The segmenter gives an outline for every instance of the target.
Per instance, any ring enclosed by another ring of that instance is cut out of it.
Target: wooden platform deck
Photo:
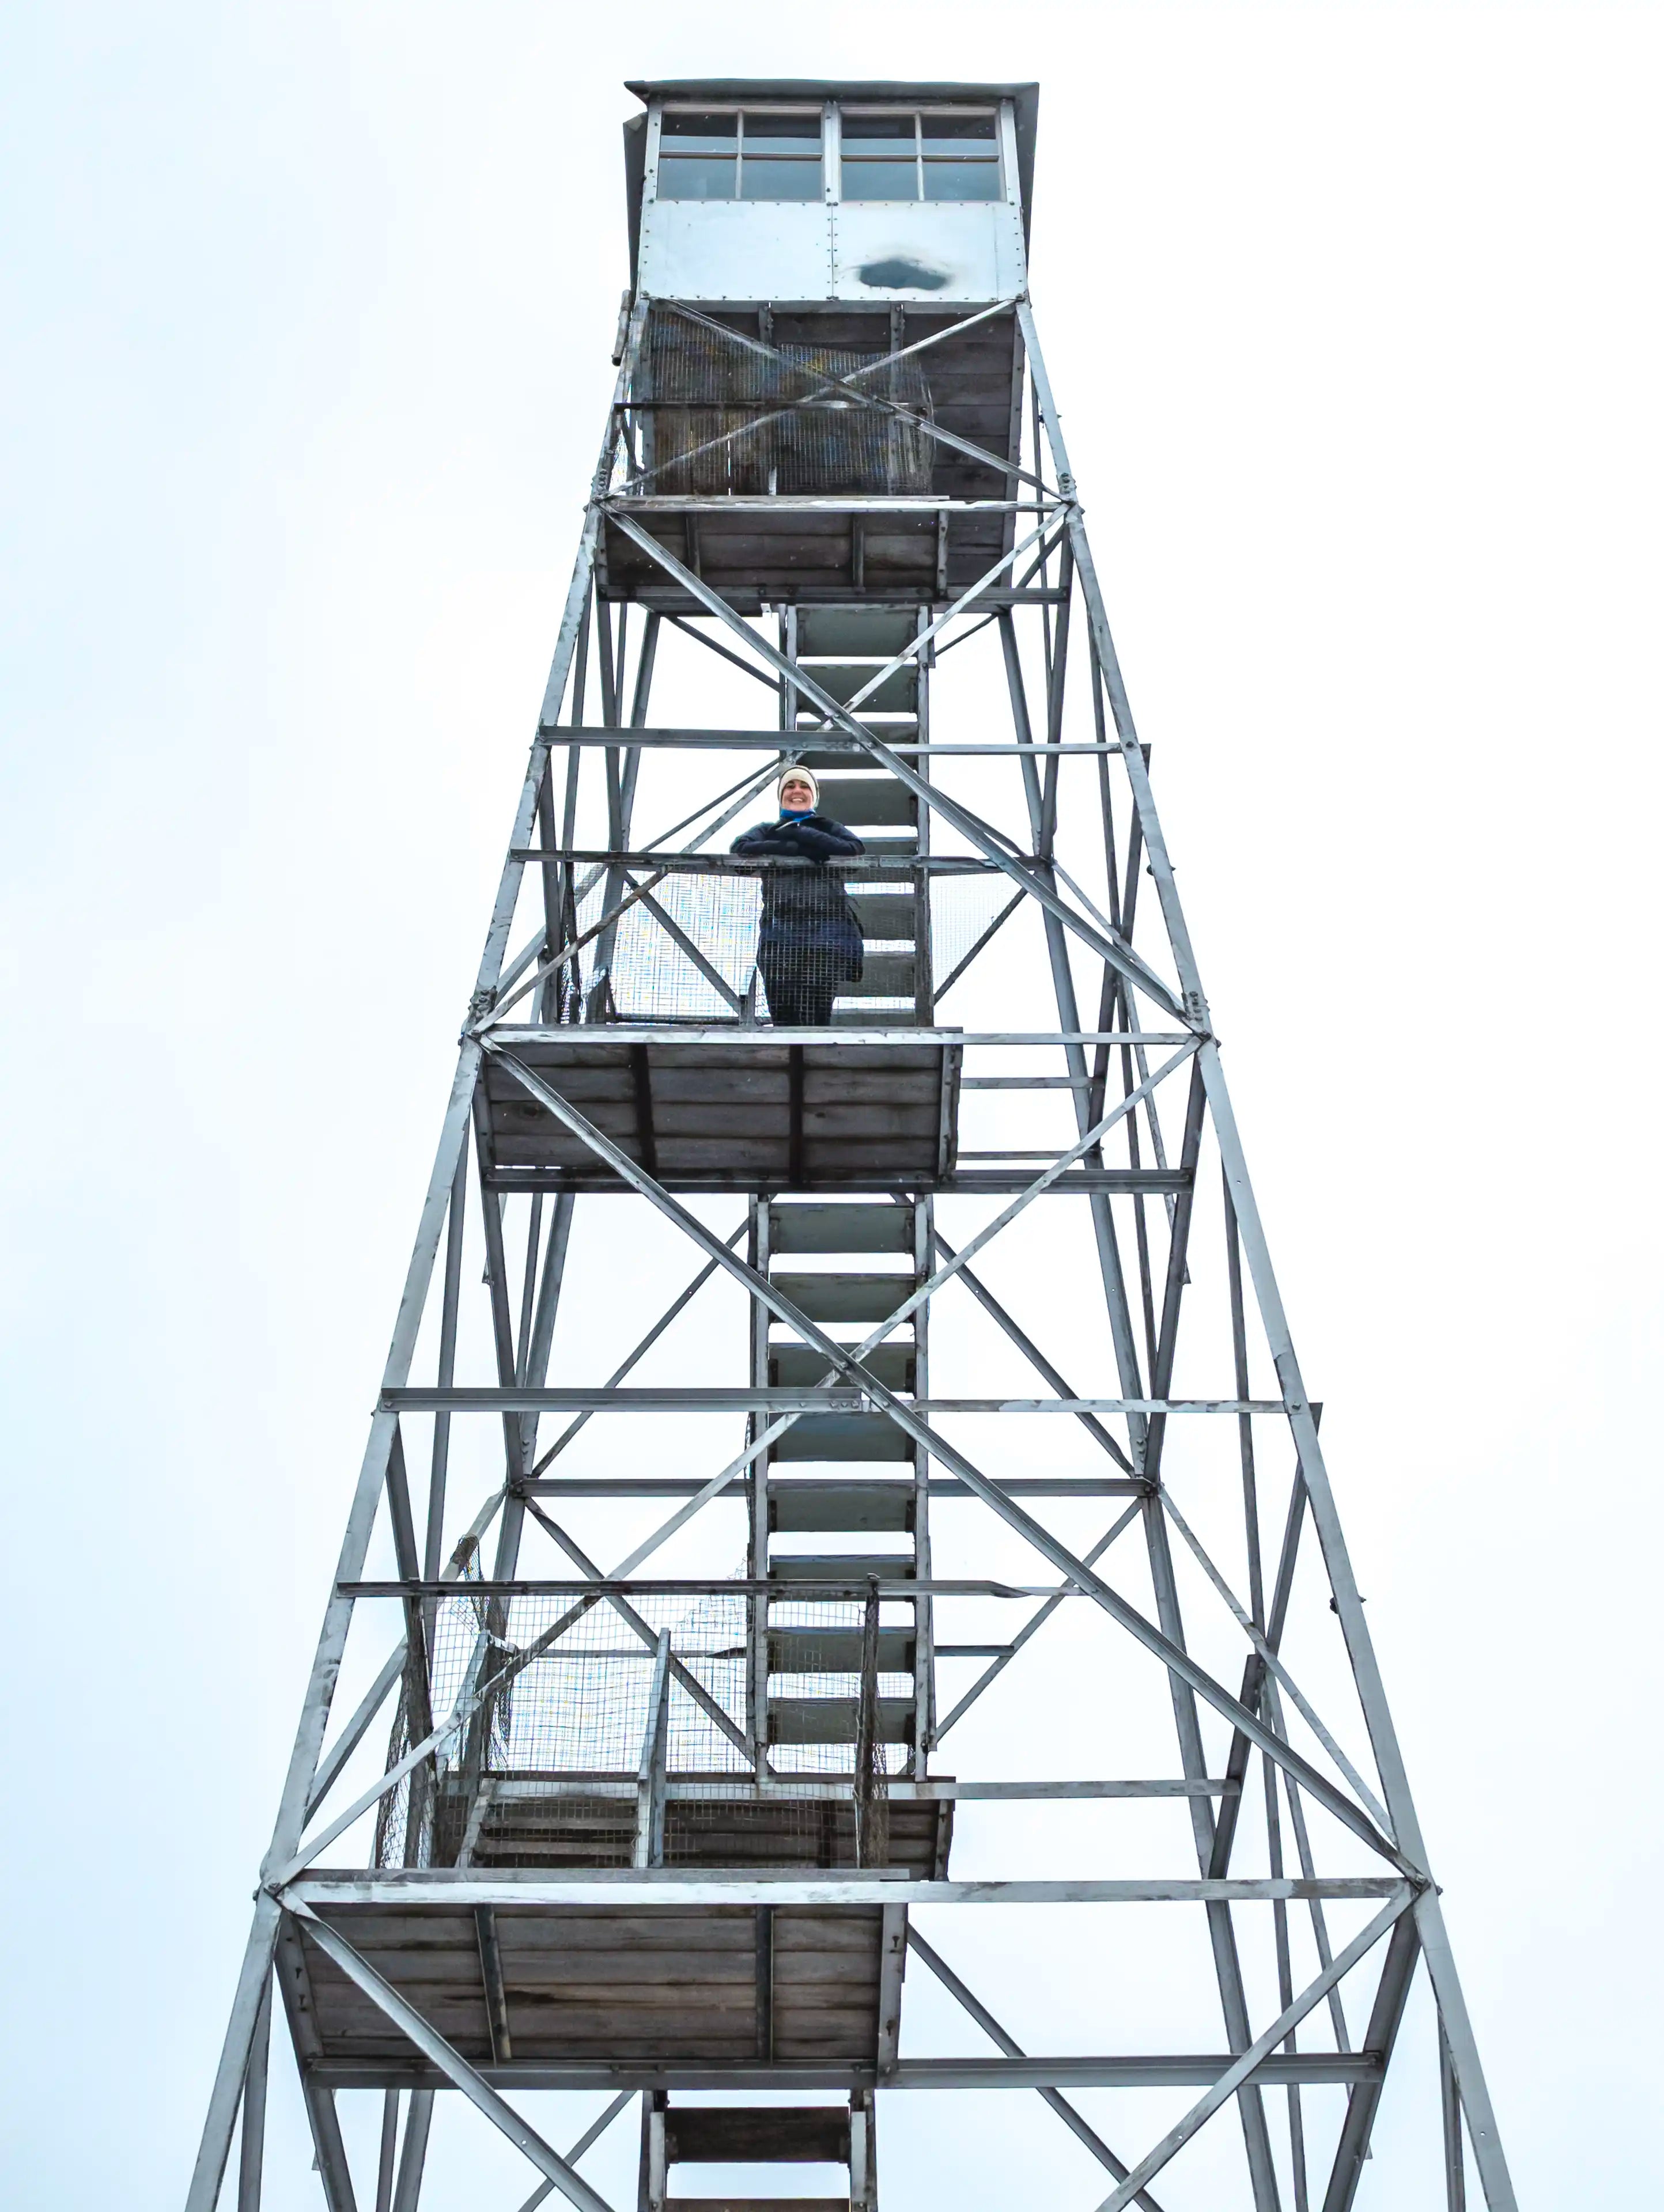
[[[934,1189],[948,1180],[954,1165],[961,1048],[944,1041],[879,1046],[791,1042],[789,1032],[751,1031],[744,1041],[635,1041],[624,1025],[581,1030],[514,1031],[514,1055],[669,1188]],[[481,1133],[486,1182],[498,1188],[618,1192],[628,1186],[516,1082],[511,1071],[489,1054],[483,1075]]]
[[[436,1900],[398,1908],[350,1903],[325,1906],[320,1915],[472,2063],[480,2066],[646,2063],[659,2066],[873,2064],[879,2046],[887,1911],[882,1906],[509,1907],[448,1906]],[[422,2060],[393,2023],[322,1952],[298,1921],[288,1923],[279,1954],[285,2000],[301,2033],[303,2063],[326,2069],[336,2087],[418,2086],[430,2079]]]

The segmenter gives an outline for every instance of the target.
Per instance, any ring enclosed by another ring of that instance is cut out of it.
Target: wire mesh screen
[[[704,1023],[741,1019],[755,986],[762,886],[757,875],[671,873],[603,927],[596,927],[629,896],[629,887],[608,872],[594,881],[578,905],[576,937],[596,932],[579,951],[577,974],[568,980],[566,1018],[582,1018],[604,981],[605,1014],[621,1020],[686,1020]]]
[[[862,1606],[798,1600],[770,1603],[767,1740],[783,1714],[789,1741],[767,1743],[768,1776],[759,1787],[748,1722],[748,1598],[737,1593],[687,1601],[643,1595],[632,1602],[633,1625],[607,1600],[476,1595],[445,1598],[431,1608],[430,1676],[407,1672],[389,1746],[388,1770],[448,1717],[460,1723],[380,1802],[375,1850],[377,1865],[630,1865],[637,1855],[643,1754],[654,1719],[657,1631],[667,1628],[674,1663],[664,1687],[662,1855],[664,1863],[865,1865],[886,1863],[886,1780],[909,1756],[895,1717],[911,1711],[912,1675],[862,1663]],[[893,1649],[868,1652],[870,1662],[897,1657]]]
[[[597,870],[580,889],[573,939],[580,948],[564,974],[559,1010],[563,1021],[770,1022],[778,1026],[825,1026],[843,1012],[878,1020],[911,1018],[922,994],[943,985],[1011,901],[1011,885],[1001,872],[823,869],[763,862],[745,872],[666,872],[656,884],[643,872]],[[928,927],[921,933],[918,899],[920,881],[928,881]]]
[[[652,423],[648,458],[659,493],[727,494],[814,493],[923,494],[930,489],[934,441],[925,428],[826,388],[884,358],[883,354],[785,343],[770,350],[667,312],[651,318],[643,349],[643,391],[636,405]],[[931,398],[923,364],[915,358],[893,363],[863,380],[862,388],[927,422],[932,419]]]

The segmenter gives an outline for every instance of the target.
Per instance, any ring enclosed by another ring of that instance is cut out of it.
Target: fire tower
[[[533,2194],[609,2212],[580,2161],[626,2109],[641,2133],[637,2207],[878,2205],[884,2118],[971,2087],[981,2112],[1037,2094],[1074,2138],[1083,2210],[1368,2206],[1371,2139],[1388,2069],[1406,2069],[1449,2208],[1515,2200],[1237,1130],[1214,1028],[1117,659],[1027,290],[1035,87],[753,81],[643,83],[625,133],[631,264],[599,461],[389,1352],[283,1790],[187,2206],[259,2204],[271,2036],[293,2045],[328,2212],[416,2212],[438,2133],[470,2103],[525,2154]],[[858,840],[839,860],[730,849],[795,762],[819,778],[818,812]],[[781,959],[816,957],[812,908],[844,933],[819,1000],[792,995]],[[572,2092],[579,2117],[552,2142],[515,2106],[524,2091]],[[371,2098],[381,2154],[350,2160],[342,2110]],[[1424,1966],[1436,2031],[1399,2033]],[[814,2167],[822,2194],[778,2195],[780,2169]],[[888,2212],[942,2199],[890,2179]]]

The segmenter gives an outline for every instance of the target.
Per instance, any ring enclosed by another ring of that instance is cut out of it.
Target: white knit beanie
[[[797,781],[806,784],[810,791],[814,805],[818,808],[820,798],[820,789],[818,780],[812,771],[804,767],[793,765],[783,770],[779,778],[777,787],[777,800],[783,811],[783,791],[789,782]]]

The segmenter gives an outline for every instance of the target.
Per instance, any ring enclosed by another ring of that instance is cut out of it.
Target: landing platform
[[[872,2066],[880,2061],[881,1987],[892,1981],[898,2002],[905,1908],[872,1906],[472,1907],[420,1898],[399,1907],[345,1902],[316,1906],[321,1917],[473,2064],[511,2063],[522,2081],[527,2069],[609,2066]],[[288,1921],[278,1951],[291,2016],[302,2024],[303,2062],[338,2087],[444,2086],[406,2039],[306,1934],[304,1922]],[[501,1972],[495,2030],[487,1972]],[[884,1974],[886,1948],[895,1952],[893,1975]]]
[[[832,1042],[826,1032],[759,1030],[681,1042],[661,1028],[635,1032],[624,1024],[574,1030],[524,1029],[497,1032],[500,1043],[661,1182],[672,1188],[733,1188],[810,1189],[931,1189],[944,1184],[954,1170],[961,1047],[942,1039],[876,1045]],[[510,1069],[488,1054],[484,1073],[482,1148],[487,1185],[501,1189],[621,1191],[629,1186],[518,1085]]]

